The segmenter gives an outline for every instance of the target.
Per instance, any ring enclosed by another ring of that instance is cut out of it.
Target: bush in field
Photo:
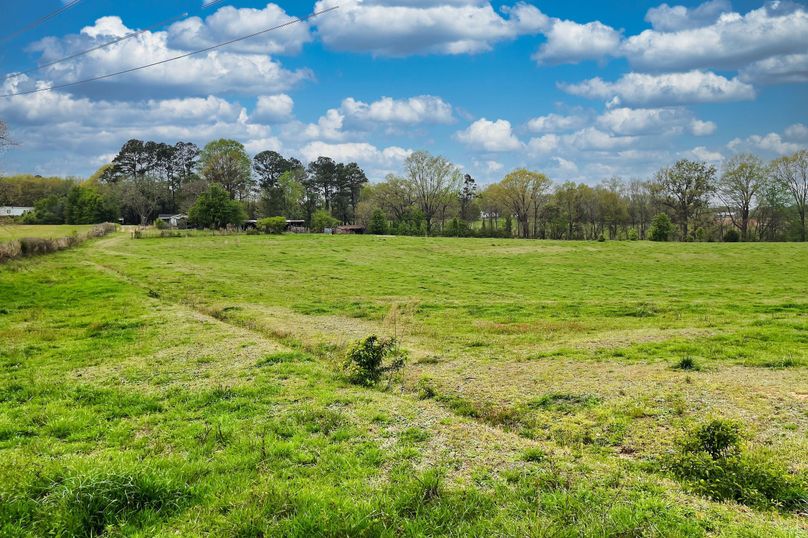
[[[387,221],[384,212],[380,209],[377,208],[373,213],[368,227],[368,232],[372,234],[383,235],[387,233],[388,231]]]
[[[312,216],[311,223],[311,227],[313,231],[321,233],[328,228],[334,228],[339,224],[339,220],[333,217],[327,210],[322,209],[315,212]]]
[[[648,233],[649,239],[653,241],[670,241],[674,232],[674,226],[667,214],[659,213],[652,220]]]
[[[639,240],[639,235],[638,231],[634,228],[632,228],[628,230],[627,238],[631,241],[635,241]]]
[[[155,219],[154,224],[155,228],[159,230],[165,230],[169,228],[169,225],[164,220],[157,218],[159,219]]]
[[[739,424],[718,419],[706,423],[691,431],[679,444],[679,449],[672,459],[670,467],[675,475],[689,484],[696,492],[717,500],[731,500],[750,506],[765,508],[774,507],[786,510],[794,510],[808,505],[808,482],[789,473],[785,467],[770,457],[767,452],[745,450],[742,441],[743,435]]]
[[[733,228],[728,230],[725,234],[723,238],[724,242],[739,242],[741,238],[740,234],[737,230]]]
[[[282,234],[286,227],[286,221],[285,217],[279,216],[270,217],[259,219],[256,224],[258,229],[268,234]]]
[[[226,190],[217,184],[212,184],[207,191],[202,193],[188,212],[189,220],[197,227],[220,229],[229,225],[241,225],[245,217],[244,211],[239,202],[231,199]]]
[[[350,381],[355,384],[366,386],[371,386],[377,383],[386,374],[392,374],[404,367],[406,360],[406,352],[400,348],[396,339],[381,339],[374,335],[372,335],[355,342],[349,349],[346,355],[343,367]]]

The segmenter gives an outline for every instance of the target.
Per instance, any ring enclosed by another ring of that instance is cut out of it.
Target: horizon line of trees
[[[205,193],[208,199],[222,197],[219,192],[212,193],[211,186],[218,185],[241,209],[230,220],[279,216],[303,220],[309,225],[359,223],[373,233],[570,239],[649,239],[653,218],[664,214],[675,227],[666,234],[670,240],[730,240],[757,241],[806,240],[806,209],[808,205],[808,149],[766,162],[751,154],[740,154],[726,160],[719,168],[704,162],[683,159],[661,169],[648,180],[611,178],[595,186],[568,181],[554,184],[545,174],[522,168],[511,171],[501,180],[481,188],[474,178],[445,158],[419,150],[406,158],[401,175],[392,174],[372,185],[357,163],[340,163],[323,156],[307,164],[273,151],[263,151],[250,158],[241,142],[225,139],[214,140],[201,149],[191,142],[178,142],[174,145],[133,139],[126,142],[113,160],[84,182],[28,176],[0,179],[0,205],[34,205],[35,211],[26,217],[30,223],[89,223],[123,218],[125,222],[146,224],[162,213],[188,213]]]

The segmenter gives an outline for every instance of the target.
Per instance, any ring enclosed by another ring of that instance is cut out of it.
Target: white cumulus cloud
[[[714,23],[723,13],[731,12],[732,8],[730,0],[710,0],[694,8],[678,5],[671,6],[665,3],[657,7],[648,10],[645,18],[657,31],[666,32],[676,31],[707,26]]]
[[[470,125],[467,129],[457,132],[455,136],[461,142],[473,148],[491,152],[501,152],[518,150],[522,147],[521,143],[513,133],[511,123],[506,120],[500,119],[493,121],[481,118]]]
[[[734,12],[724,13],[712,24],[696,28],[686,28],[676,31],[647,30],[626,40],[621,49],[635,69],[662,71],[667,70],[717,69],[730,70],[741,68],[753,62],[781,55],[804,53],[808,48],[808,12],[801,6],[790,2],[774,1],[743,15]]]
[[[413,54],[467,54],[489,51],[496,42],[514,39],[520,35],[538,33],[547,23],[547,18],[536,7],[526,4],[518,4],[504,11],[507,18],[496,12],[490,3],[477,1],[404,1],[392,2],[376,0],[318,0],[314,9],[318,11],[339,5],[339,9],[316,19],[318,35],[327,47],[337,50],[369,53],[382,56],[405,56]]]
[[[608,82],[598,78],[591,79],[578,84],[559,84],[562,90],[573,95],[594,99],[602,99],[616,104],[637,105],[668,105],[694,103],[707,103],[749,100],[754,99],[756,93],[752,86],[735,78],[729,79],[711,72],[695,70],[690,72],[661,74],[629,73],[614,82]]]
[[[255,109],[250,118],[257,121],[270,123],[284,121],[290,119],[292,116],[294,105],[293,99],[288,94],[277,94],[275,95],[262,95],[258,97]]]
[[[429,95],[422,95],[403,99],[394,99],[390,97],[383,97],[376,101],[368,103],[349,97],[342,102],[341,109],[345,115],[361,121],[384,123],[412,124],[429,123],[448,124],[454,120],[452,106],[440,98]]]

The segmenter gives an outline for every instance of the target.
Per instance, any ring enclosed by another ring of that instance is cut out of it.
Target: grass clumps
[[[342,367],[351,383],[368,387],[372,386],[379,382],[385,375],[390,376],[403,368],[406,362],[407,356],[405,351],[401,349],[396,339],[381,339],[374,335],[372,335],[357,341],[349,348]]]
[[[547,455],[545,451],[537,447],[532,447],[525,450],[522,455],[522,460],[526,462],[539,463],[545,461]]]
[[[684,356],[672,367],[675,369],[687,371],[697,371],[701,370],[701,366],[690,356]]]
[[[38,535],[49,535],[55,533],[65,536],[99,536],[115,530],[143,528],[180,508],[190,496],[190,490],[184,482],[174,477],[158,474],[149,470],[112,470],[92,469],[88,471],[41,477],[23,490],[0,492],[0,520],[15,520]]]
[[[296,351],[287,351],[269,354],[257,362],[256,366],[259,367],[267,366],[284,363],[307,362],[312,360],[309,354],[300,351]]]
[[[540,409],[558,411],[568,413],[573,411],[578,408],[582,408],[591,407],[600,403],[601,399],[595,395],[585,394],[548,393],[528,402],[527,406],[532,409]]]
[[[741,426],[731,421],[716,419],[703,424],[692,431],[681,441],[677,452],[672,458],[670,467],[675,476],[689,485],[695,492],[719,501],[733,501],[756,508],[775,508],[787,511],[808,507],[808,483],[805,478],[794,475],[763,450],[750,450],[744,446]]]

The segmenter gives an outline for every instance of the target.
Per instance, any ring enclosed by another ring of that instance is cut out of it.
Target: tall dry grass
[[[68,236],[54,239],[40,238],[23,238],[0,244],[0,263],[4,263],[17,258],[33,256],[51,253],[72,248],[91,238],[101,237],[116,230],[116,225],[111,223],[104,223],[93,226],[89,231],[82,234],[75,233]]]

